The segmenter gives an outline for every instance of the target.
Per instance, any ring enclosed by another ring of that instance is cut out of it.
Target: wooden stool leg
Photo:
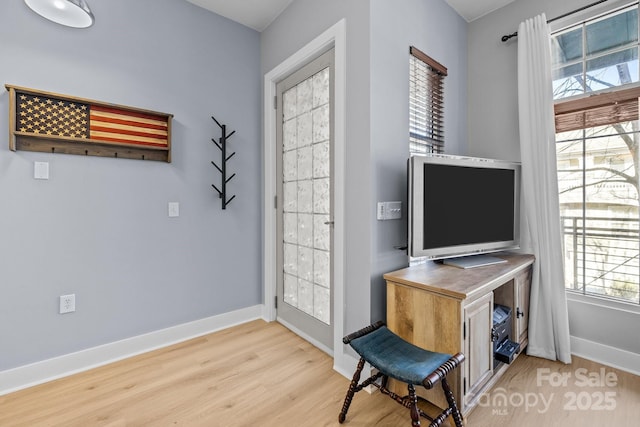
[[[420,420],[420,416],[417,405],[417,398],[414,386],[412,384],[408,384],[409,400],[409,405],[410,413],[412,421],[412,427],[419,427],[421,424]]]
[[[458,408],[456,403],[455,398],[447,382],[446,377],[441,380],[443,390],[445,394],[449,406],[452,410],[451,416],[453,417],[456,427],[463,427],[462,416]]]
[[[361,372],[364,366],[365,362],[365,358],[360,358],[358,365],[351,382],[346,396],[344,401],[342,410],[339,415],[339,423],[343,423],[345,421],[348,410],[359,383]]]

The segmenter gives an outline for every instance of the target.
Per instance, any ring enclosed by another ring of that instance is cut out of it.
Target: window
[[[410,117],[409,130],[410,154],[442,153],[444,148],[444,125],[443,121],[444,111],[443,97],[444,89],[444,78],[447,74],[447,68],[414,47],[410,47],[410,96],[409,113]]]
[[[565,260],[565,286],[570,291],[640,304],[640,246],[638,173],[640,166],[640,127],[638,105],[640,94],[638,63],[638,7],[637,3],[556,33],[552,35],[552,72],[555,106],[556,145],[563,248]]]
[[[638,70],[638,8],[636,4],[566,29],[553,35],[551,49],[552,53],[554,97],[558,99],[619,86],[639,81]]]

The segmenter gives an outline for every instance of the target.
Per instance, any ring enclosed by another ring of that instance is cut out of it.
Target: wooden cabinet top
[[[484,294],[505,283],[534,262],[535,256],[528,254],[499,253],[491,255],[508,261],[503,263],[467,269],[436,263],[432,261],[384,274],[384,278],[388,281],[413,287],[459,299],[473,299]]]

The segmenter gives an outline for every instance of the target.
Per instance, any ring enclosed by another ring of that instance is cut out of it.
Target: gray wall
[[[501,42],[501,36],[515,32],[520,22],[544,12],[548,19],[558,16],[592,2],[591,0],[565,0],[561,2],[553,0],[518,0],[498,10],[472,22],[468,26],[468,154],[474,156],[520,161],[517,90],[517,37],[506,43]]]
[[[517,38],[503,44],[500,40],[501,36],[516,31],[519,23],[545,11],[548,20],[593,2],[589,0],[568,0],[561,2],[550,0],[518,0],[511,4],[469,24],[468,31],[469,48],[468,63],[468,110],[469,154],[484,157],[493,157],[511,160],[520,160],[517,92]],[[640,354],[640,343],[636,329],[640,315],[592,304],[587,301],[571,299],[568,304],[571,336]]]
[[[368,0],[329,0],[325,1],[309,0],[296,0],[263,32],[261,37],[262,73],[268,72],[340,20],[346,17],[346,130],[345,225],[345,303],[347,307],[345,321],[345,331],[353,331],[366,325],[370,320],[370,308],[360,302],[369,300],[370,248],[371,237],[370,210],[371,203],[370,126],[369,110],[370,90],[369,62],[370,58],[369,25],[369,11],[370,5]]]
[[[34,14],[21,1],[10,7],[5,4],[0,17],[0,70],[1,82],[174,114],[172,163],[8,151],[8,91],[0,91],[0,319],[0,371],[155,330],[261,303],[261,161],[260,34],[181,0],[91,0],[91,6],[96,17],[95,26],[84,30],[61,27]],[[229,187],[237,196],[226,211],[221,210],[220,201],[210,186],[218,178],[210,161],[220,156],[210,139],[220,134],[209,116],[213,115],[237,131],[230,143],[237,153],[228,166],[238,174]],[[76,293],[77,312],[65,315],[58,315],[58,295]],[[49,161],[51,178],[47,181],[33,180],[34,161]],[[180,218],[167,218],[168,201],[180,201]]]
[[[371,172],[372,200],[367,215],[372,224],[372,237],[371,254],[372,258],[371,279],[372,320],[386,319],[386,289],[382,274],[406,267],[408,261],[406,253],[393,247],[407,245],[407,160],[409,156],[408,135],[409,111],[409,46],[414,46],[447,67],[449,73],[445,79],[445,151],[450,154],[465,154],[467,136],[466,129],[467,79],[467,23],[443,0],[405,0],[401,1],[371,0]],[[376,202],[381,201],[403,201],[403,220],[376,221]]]

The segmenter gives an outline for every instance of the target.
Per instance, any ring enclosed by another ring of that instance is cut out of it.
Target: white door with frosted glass
[[[279,321],[292,329],[305,335],[330,352],[333,347],[332,249],[333,221],[332,207],[333,193],[332,168],[333,138],[333,85],[334,53],[332,49],[277,84],[276,116],[277,120],[277,224],[278,237],[277,270],[277,316]]]

